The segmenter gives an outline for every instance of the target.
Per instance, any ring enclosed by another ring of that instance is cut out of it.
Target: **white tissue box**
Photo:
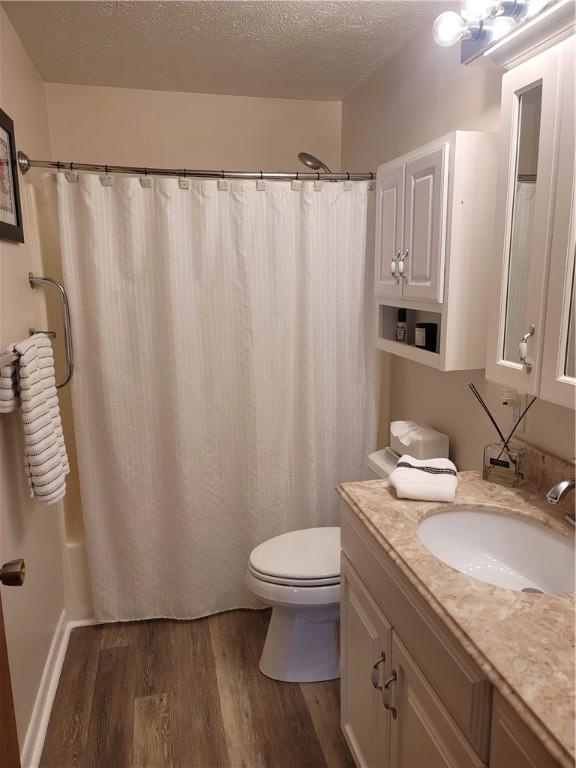
[[[418,459],[449,458],[449,440],[448,436],[426,426],[422,426],[410,421],[395,421],[390,424],[390,448],[400,455],[407,454]]]

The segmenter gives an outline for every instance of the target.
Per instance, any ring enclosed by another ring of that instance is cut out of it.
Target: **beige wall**
[[[60,524],[62,513],[61,504],[48,507],[31,502],[27,497],[27,485],[23,470],[23,454],[19,413],[0,416],[0,557],[2,561],[22,557],[27,561],[27,579],[21,588],[2,588],[2,597],[20,743],[22,747],[50,644],[64,605],[61,560]],[[45,328],[47,320],[43,291],[30,289],[27,279],[28,270],[42,274],[43,266],[35,223],[36,206],[33,186],[21,183],[26,244],[18,245],[0,241],[0,349],[13,341],[27,337],[29,327]],[[18,145],[36,156],[51,156],[43,82],[20,43],[4,12],[0,8],[0,105],[14,120]]]
[[[489,62],[464,66],[459,64],[459,47],[443,49],[434,44],[429,29],[425,29],[408,43],[344,100],[342,115],[342,167],[373,167],[456,129],[499,130],[501,73]],[[484,381],[484,371],[445,373],[383,353],[386,363],[382,397],[383,406],[380,440],[384,445],[389,420],[410,418],[450,434],[453,456],[460,469],[481,467],[483,445],[495,439],[495,433],[466,387],[469,381],[474,381],[504,425],[511,420],[509,410],[499,405],[499,387]],[[527,419],[524,438],[541,448],[568,460],[574,455],[574,414],[561,407],[537,401]],[[478,318],[478,322],[485,323],[486,318]]]
[[[291,170],[298,166],[297,153],[303,150],[319,155],[329,167],[339,168],[341,139],[341,103],[152,91],[92,86],[46,84],[52,146],[55,158],[64,160],[171,167],[282,170]]]

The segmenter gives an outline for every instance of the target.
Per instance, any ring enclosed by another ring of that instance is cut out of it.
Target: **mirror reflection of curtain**
[[[528,182],[517,182],[515,193],[515,201],[510,254],[504,355],[504,359],[519,362],[518,345],[523,335],[527,332],[530,319],[526,316],[527,290],[530,268],[530,260],[536,184]]]

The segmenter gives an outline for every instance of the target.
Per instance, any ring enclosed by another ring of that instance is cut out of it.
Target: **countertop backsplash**
[[[545,452],[518,437],[517,440],[525,451],[524,463],[525,485],[545,495],[551,487],[561,481],[575,477],[575,466],[570,462]],[[570,511],[574,508],[575,500],[573,492],[569,492],[558,507]]]

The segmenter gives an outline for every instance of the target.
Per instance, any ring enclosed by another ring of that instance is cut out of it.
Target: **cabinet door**
[[[341,582],[341,725],[357,765],[361,768],[383,768],[388,765],[387,748],[389,737],[389,717],[383,705],[381,688],[374,685],[381,686],[390,669],[391,628],[348,561],[343,556]]]
[[[399,262],[401,258],[403,243],[404,203],[404,163],[391,167],[382,166],[377,170],[376,191],[376,224],[375,257],[375,294],[379,297],[392,297],[399,298],[402,294],[402,287],[399,270]]]
[[[405,174],[405,216],[404,249],[400,258],[399,268],[404,281],[403,297],[442,303],[443,297],[445,239],[446,232],[448,144],[443,144],[436,149],[407,163]]]
[[[468,743],[410,654],[393,632],[392,647],[392,667],[397,679],[390,687],[390,704],[395,710],[395,716],[391,721],[391,740],[390,765],[394,768],[456,768],[480,766],[484,765]]]
[[[542,744],[526,725],[522,723],[518,716],[504,700],[499,693],[495,693],[492,720],[490,763],[491,768],[559,768],[558,762],[551,757]]]
[[[575,149],[574,37],[561,44],[560,67],[560,131],[558,143],[558,174],[556,183],[555,204],[546,311],[545,332],[540,389],[540,396],[544,399],[566,407],[575,408],[576,376],[576,305],[575,264],[576,232]]]
[[[497,199],[495,276],[497,284],[494,291],[495,301],[492,310],[492,326],[487,365],[487,378],[532,394],[537,394],[539,385],[545,304],[545,296],[549,262],[554,192],[555,156],[557,149],[558,69],[558,45],[506,73],[503,79],[501,134],[501,174]],[[525,361],[520,344],[524,338]]]

